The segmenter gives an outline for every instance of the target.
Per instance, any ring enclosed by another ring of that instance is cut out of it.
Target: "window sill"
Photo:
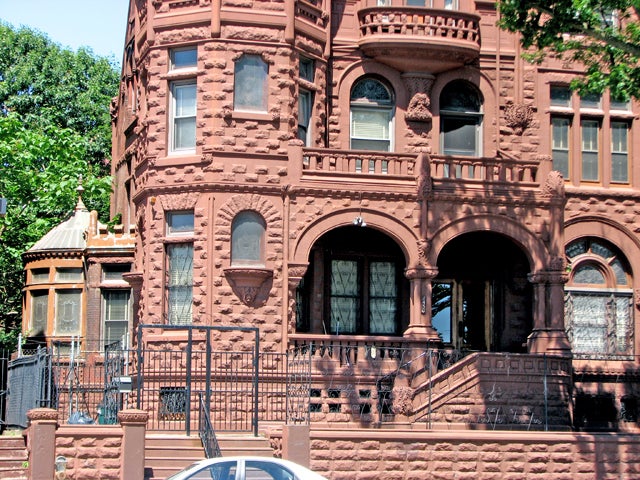
[[[202,156],[194,153],[196,152],[191,152],[187,153],[170,153],[167,157],[158,158],[155,163],[155,165],[161,167],[176,166],[194,164],[201,163],[203,160]]]
[[[273,121],[273,116],[266,112],[257,112],[235,111],[235,109],[232,113],[232,118],[236,120],[242,120],[265,121]]]

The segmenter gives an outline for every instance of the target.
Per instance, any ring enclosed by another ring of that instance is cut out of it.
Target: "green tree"
[[[98,166],[104,174],[110,173],[107,160],[110,156],[111,140],[110,105],[111,98],[117,95],[119,82],[119,73],[111,62],[103,57],[94,56],[90,49],[82,48],[75,52],[65,49],[54,43],[45,35],[27,28],[15,29],[8,25],[0,23],[0,113],[15,112],[25,123],[42,128],[53,126],[70,129],[81,135],[91,162]]]
[[[633,98],[640,99],[640,26],[638,22],[640,5],[639,0],[499,0],[500,18],[499,24],[501,28],[521,34],[521,44],[529,51],[524,55],[529,61],[540,62],[547,54],[554,54],[562,58],[582,63],[586,69],[586,75],[575,80],[572,85],[583,93],[601,93],[608,88],[615,98],[622,100]]]
[[[14,114],[0,116],[0,191],[8,200],[6,216],[0,218],[0,318],[9,323],[19,319],[21,310],[21,291],[23,284],[22,255],[25,251],[73,210],[78,199],[77,187],[80,177],[85,190],[83,199],[88,209],[103,209],[108,203],[111,182],[109,177],[96,175],[97,168],[88,162],[86,152],[86,144],[81,136],[69,129],[61,129],[49,126],[39,130],[25,124]],[[6,331],[0,335],[0,343],[12,341],[12,336]]]
[[[108,176],[111,139],[110,101],[118,92],[118,72],[107,59],[94,56],[87,48],[74,53],[53,43],[43,34],[25,28],[15,29],[0,22],[0,197],[7,198],[7,215],[0,218],[0,321],[10,328],[15,322],[16,329],[0,331],[0,346],[15,346],[15,338],[21,316],[23,276],[22,254],[74,209],[78,196],[76,190],[80,177],[84,188],[83,201],[90,210],[97,210],[101,218],[108,218],[111,180]]]

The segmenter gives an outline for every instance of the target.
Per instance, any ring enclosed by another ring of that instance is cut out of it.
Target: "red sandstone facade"
[[[541,66],[524,63],[516,36],[497,30],[498,13],[493,2],[433,0],[433,5],[396,2],[338,1],[131,0],[120,93],[113,103],[113,216],[121,214],[126,232],[135,232],[133,267],[125,276],[133,288],[133,334],[144,324],[143,343],[161,349],[185,347],[186,335],[163,325],[258,327],[261,352],[279,352],[313,343],[311,425],[328,425],[465,428],[499,424],[542,429],[543,410],[548,428],[637,428],[637,294],[640,275],[640,171],[633,159],[640,146],[639,105],[610,98],[581,98],[567,89],[579,68],[549,58]],[[476,353],[434,375],[423,356],[428,347]],[[252,339],[235,333],[220,333],[215,348],[245,350]],[[311,454],[319,469],[330,471],[325,453]],[[412,353],[401,361],[388,356],[399,348]],[[360,392],[340,388],[355,378]],[[540,463],[554,453],[541,444]],[[381,383],[381,373],[394,372],[392,383]],[[548,384],[552,399],[543,396],[542,377]],[[318,438],[311,447],[326,448]]]

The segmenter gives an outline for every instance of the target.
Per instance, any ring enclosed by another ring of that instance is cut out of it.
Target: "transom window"
[[[194,233],[194,214],[192,210],[186,210],[184,211],[171,211],[166,213],[167,235],[186,235]]]
[[[630,269],[626,260],[617,247],[602,239],[587,238],[574,241],[565,250],[571,266],[571,276],[566,288],[565,321],[567,332],[572,344],[573,353],[578,356],[601,358],[615,356],[627,356],[633,354],[633,311]]]
[[[477,89],[466,81],[458,80],[448,84],[440,94],[440,137],[442,153],[446,155],[467,156],[481,156],[482,99]]]
[[[239,111],[267,112],[268,89],[268,64],[258,55],[244,55],[235,62],[234,91],[234,110]]]
[[[190,68],[195,68],[197,65],[197,49],[194,47],[184,48],[174,49],[170,51],[170,70],[176,70]]]
[[[351,92],[351,149],[368,150],[392,151],[392,136],[394,108],[394,102],[391,90],[380,81],[373,78],[368,77],[360,80],[355,84]]]

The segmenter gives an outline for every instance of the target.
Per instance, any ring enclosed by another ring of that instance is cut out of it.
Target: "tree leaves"
[[[7,330],[13,322],[19,322],[22,305],[23,269],[22,254],[73,210],[78,200],[77,188],[81,177],[84,190],[83,201],[89,210],[97,210],[101,218],[108,218],[111,183],[108,159],[110,155],[111,129],[109,109],[111,98],[117,94],[119,74],[107,60],[93,56],[90,50],[81,49],[76,53],[62,49],[44,35],[25,28],[17,30],[0,23],[0,197],[7,198],[7,215],[0,218],[0,321],[4,321],[5,329],[0,331],[0,346],[14,346],[15,333]]]
[[[586,77],[578,78],[571,85],[582,93],[602,93],[606,88],[610,90],[614,98],[621,100],[632,98],[640,99],[640,26],[638,22],[638,10],[640,2],[634,0],[499,0],[500,16],[499,24],[501,28],[520,34],[522,46],[530,50],[524,55],[529,61],[540,62],[550,54],[581,63],[586,67]]]

